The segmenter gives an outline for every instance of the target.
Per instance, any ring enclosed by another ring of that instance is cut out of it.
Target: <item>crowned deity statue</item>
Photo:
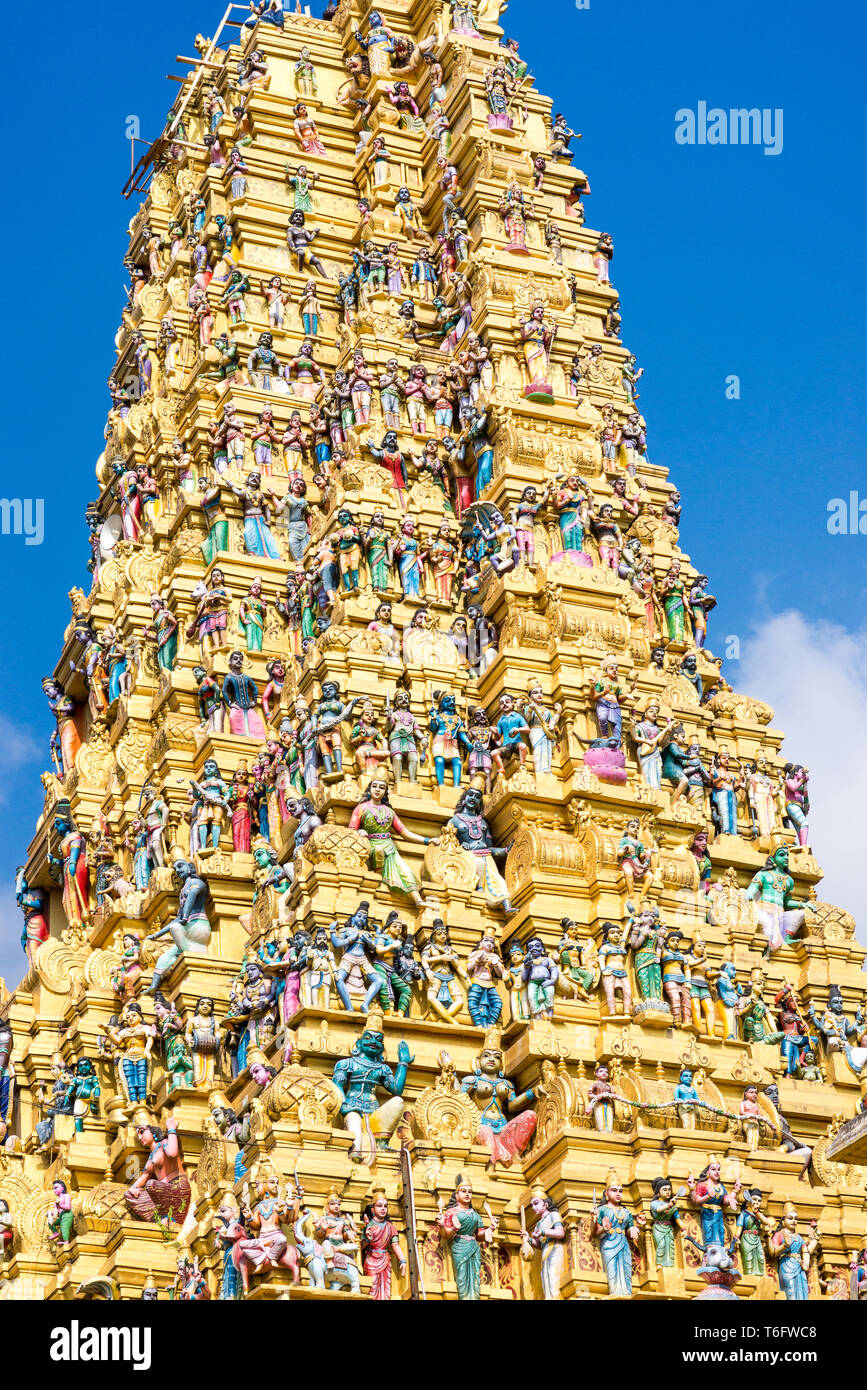
[[[386,1061],[381,1012],[370,1011],[365,1028],[352,1048],[350,1056],[337,1062],[331,1077],[341,1096],[340,1111],[345,1128],[353,1135],[352,1155],[361,1162],[372,1164],[378,1148],[386,1147],[405,1107],[403,1093],[409,1068],[414,1059],[406,1042],[402,1040],[398,1043],[398,1065],[395,1070]],[[377,1093],[384,1091],[390,1098],[380,1103]]]

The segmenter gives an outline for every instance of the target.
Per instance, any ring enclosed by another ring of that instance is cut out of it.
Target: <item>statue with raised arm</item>
[[[347,981],[351,975],[362,981],[367,990],[363,1002],[363,1010],[369,1010],[382,986],[381,976],[374,970],[371,959],[375,951],[375,939],[370,929],[369,914],[369,901],[363,900],[347,920],[342,930],[338,930],[337,920],[331,922],[330,937],[333,947],[342,952],[334,983],[341,1001],[348,1012],[354,1012],[354,1007],[347,986]]]
[[[414,1060],[405,1041],[398,1042],[398,1066],[394,1070],[385,1060],[385,1049],[380,1012],[370,1011],[364,1030],[354,1045],[349,1057],[338,1060],[332,1074],[332,1081],[340,1093],[341,1101],[340,1110],[345,1126],[355,1137],[350,1157],[371,1165],[377,1149],[386,1147],[401,1117],[405,1105],[403,1094],[409,1067]],[[380,1104],[377,1097],[378,1091],[385,1091],[390,1098]],[[382,979],[377,976],[378,986]]]
[[[167,1120],[165,1130],[154,1124],[144,1114],[135,1128],[136,1137],[148,1154],[143,1171],[123,1195],[126,1205],[134,1219],[151,1222],[160,1217],[165,1217],[178,1223],[182,1222],[188,1211],[191,1195],[190,1183],[185,1170],[182,1150],[178,1134],[178,1122],[172,1116]]]

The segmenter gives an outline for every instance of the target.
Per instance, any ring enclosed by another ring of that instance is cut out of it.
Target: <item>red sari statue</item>
[[[397,1229],[388,1218],[388,1202],[382,1191],[378,1191],[373,1201],[363,1214],[364,1228],[362,1234],[362,1261],[364,1273],[371,1278],[371,1299],[382,1301],[391,1299],[392,1262],[397,1261],[401,1278],[405,1277],[406,1263],[399,1244]]]
[[[49,865],[61,881],[63,906],[68,925],[77,928],[90,925],[91,919],[89,888],[89,869],[87,864],[85,839],[75,826],[67,803],[60,802],[54,820],[54,827],[60,838],[60,858],[49,855]]]

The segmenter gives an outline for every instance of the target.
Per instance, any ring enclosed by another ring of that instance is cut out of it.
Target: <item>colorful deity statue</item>
[[[711,773],[711,781],[716,823],[720,834],[737,835],[738,830],[737,807],[737,793],[744,788],[744,779],[732,765],[728,752],[722,749],[716,756]]]
[[[419,880],[400,855],[394,842],[394,835],[425,846],[431,842],[431,837],[420,836],[405,827],[390,803],[387,783],[382,777],[374,776],[350,817],[349,828],[359,831],[367,837],[369,844],[369,862],[381,875],[383,884],[407,896],[420,908],[427,905],[421,894]]]
[[[187,637],[198,636],[203,662],[214,652],[222,650],[227,644],[228,611],[230,596],[225,584],[224,572],[215,566],[207,580],[200,580],[191,593],[197,605],[194,617],[187,629]]]
[[[489,108],[488,123],[492,129],[512,129],[513,121],[508,113],[516,88],[515,80],[509,73],[504,59],[497,59],[485,74],[485,90]]]
[[[55,1139],[55,1124],[57,1116],[73,1116],[75,1108],[75,1091],[73,1071],[61,1057],[56,1057],[51,1068],[52,1082],[50,1090],[41,1082],[38,1093],[42,1118],[35,1126],[36,1139],[41,1149],[47,1148]]]
[[[421,966],[426,982],[426,999],[435,1015],[450,1024],[466,1006],[466,997],[464,983],[468,984],[467,973],[450,939],[449,930],[442,918],[433,919],[430,936],[421,953]]]
[[[546,317],[544,307],[538,300],[532,307],[529,318],[520,316],[518,331],[522,346],[528,380],[523,389],[524,396],[528,399],[545,403],[552,403],[554,398],[553,388],[550,383],[550,357],[557,326]]]
[[[749,1085],[744,1090],[738,1112],[741,1132],[749,1150],[754,1151],[758,1149],[761,1135],[762,1123],[768,1123],[764,1119],[758,1100],[758,1092],[755,1085]]]
[[[351,977],[357,985],[360,980],[366,992],[363,1004],[363,1009],[369,1009],[380,991],[382,984],[381,976],[374,970],[371,959],[375,949],[375,940],[370,928],[369,903],[364,899],[347,920],[341,931],[335,918],[329,929],[332,945],[343,953],[335,977],[335,987],[345,1009],[352,1013],[354,1008],[347,983]]]
[[[560,973],[559,965],[553,956],[549,955],[541,939],[533,936],[527,941],[526,950],[521,972],[522,981],[526,988],[530,1018],[554,1018],[554,996]]]
[[[349,742],[354,751],[356,767],[359,773],[376,773],[389,757],[389,750],[379,724],[372,700],[365,700],[349,734]]]
[[[675,642],[684,642],[688,639],[685,595],[686,591],[686,584],[681,574],[681,566],[679,561],[675,560],[671,564],[667,573],[659,585],[659,592],[665,618],[668,640]]]
[[[54,1200],[47,1210],[46,1218],[49,1240],[59,1245],[67,1245],[73,1239],[75,1218],[72,1206],[72,1198],[65,1181],[58,1179],[50,1185]]]
[[[453,786],[460,786],[462,774],[462,748],[472,748],[463,720],[456,707],[456,697],[448,691],[435,691],[428,719],[428,726],[432,734],[431,747],[437,784],[444,786],[446,763],[450,765]]]
[[[854,1022],[845,1014],[843,997],[839,986],[833,983],[829,986],[827,1007],[821,1015],[817,1013],[814,1001],[810,1001],[807,1012],[807,1016],[817,1029],[822,1039],[826,1054],[834,1052],[846,1052],[851,1040],[860,1040],[864,1030],[863,1005],[859,1004]]]
[[[50,709],[56,720],[56,729],[52,736],[51,744],[54,761],[60,775],[64,775],[72,770],[81,741],[75,720],[76,710],[76,703],[70,696],[66,695],[62,687],[53,679],[45,678],[42,682],[42,687],[49,702]]]
[[[536,380],[535,372],[546,367],[554,335],[554,326],[545,322],[543,314],[519,325],[519,334],[525,349],[525,359],[530,377],[530,389],[538,391],[538,400],[551,402],[552,396],[550,385],[544,376],[538,381],[538,386],[534,387]],[[514,254],[530,254],[526,243],[527,221],[535,215],[532,196],[526,199],[518,181],[512,181],[506,185],[500,197],[499,207],[508,240],[506,250]]]
[[[500,906],[508,916],[515,912],[509,896],[508,886],[496,866],[496,859],[506,859],[508,849],[496,846],[488,823],[482,814],[483,796],[480,789],[471,785],[460,796],[448,826],[454,830],[459,846],[475,870],[476,878],[476,891],[482,893],[491,906]]]
[[[157,595],[151,595],[150,605],[153,616],[150,626],[156,646],[158,667],[162,671],[173,671],[177,657],[178,639],[178,621],[164,599]]]
[[[780,795],[780,790],[771,775],[767,755],[760,751],[752,767],[748,770],[746,780],[747,799],[755,837],[761,841],[770,841],[778,823]]]
[[[599,948],[598,955],[602,985],[609,1017],[631,1016],[632,997],[627,968],[628,947],[618,924],[603,923],[603,945]]]
[[[563,934],[558,944],[559,960],[561,971],[561,981],[571,986],[574,997],[586,1001],[590,999],[590,992],[598,981],[597,960],[595,945],[589,937],[584,943],[580,939],[580,925],[574,920],[564,917],[559,924]]]
[[[698,1208],[703,1240],[706,1245],[712,1244],[726,1246],[727,1240],[724,1211],[726,1207],[736,1213],[738,1206],[737,1198],[742,1185],[737,1178],[730,1192],[721,1181],[719,1161],[712,1159],[700,1173],[697,1182],[690,1174],[686,1180],[692,1203]]]
[[[186,1214],[191,1200],[191,1190],[184,1164],[182,1148],[178,1135],[178,1121],[173,1116],[167,1119],[165,1129],[154,1124],[145,1115],[135,1126],[136,1137],[148,1155],[142,1173],[123,1194],[126,1205],[134,1219],[150,1222],[161,1216],[181,1224]]]
[[[796,831],[799,847],[805,847],[808,842],[808,831],[807,818],[809,811],[809,797],[807,789],[809,778],[808,770],[799,764],[787,763],[784,768],[784,796],[786,816],[789,823]]]
[[[509,991],[510,1015],[513,1022],[517,1020],[526,1021],[529,1017],[529,1006],[527,989],[522,977],[525,954],[523,945],[518,941],[512,941],[508,949],[507,970],[504,979]]]
[[[686,1194],[686,1189],[679,1189],[676,1195],[670,1178],[662,1176],[653,1179],[652,1187],[653,1195],[649,1207],[651,1219],[651,1230],[657,1269],[670,1269],[676,1266],[676,1238],[684,1230],[684,1222],[679,1203]]]
[[[610,1296],[628,1298],[632,1296],[633,1256],[631,1245],[637,1245],[641,1231],[647,1221],[643,1214],[634,1215],[623,1205],[623,1186],[612,1173],[603,1193],[603,1202],[597,1205],[595,1196],[591,1216],[593,1234],[598,1240]]]
[[[360,1273],[356,1261],[359,1249],[359,1239],[355,1222],[343,1209],[341,1195],[334,1186],[326,1195],[324,1207],[317,1217],[312,1217],[306,1208],[302,1208],[301,1216],[294,1223],[295,1244],[309,1275],[311,1285],[315,1288],[343,1289],[356,1295],[360,1289]]]
[[[162,1042],[165,1069],[168,1079],[168,1089],[169,1093],[180,1087],[193,1087],[193,1061],[185,1039],[185,1024],[174,1003],[166,1000],[162,994],[157,992],[154,997],[154,1009],[157,1030]]]
[[[688,952],[684,950],[684,935],[678,929],[666,931],[662,944],[661,961],[663,994],[670,1007],[674,1023],[678,1025],[687,1025],[692,1023],[691,989]]]
[[[406,689],[397,689],[392,700],[386,695],[386,719],[388,734],[388,750],[395,782],[399,785],[404,776],[411,784],[417,781],[419,756],[424,753],[427,743],[425,732],[410,708],[410,695]]]
[[[130,1109],[147,1101],[149,1095],[152,1066],[152,1054],[156,1033],[154,1025],[145,1022],[141,1005],[133,1000],[126,1003],[120,1013],[103,1026],[103,1035],[98,1041],[100,1053],[113,1061],[121,1090]]]
[[[536,1219],[532,1232],[528,1232],[525,1225],[523,1205],[521,1209],[521,1253],[524,1260],[531,1261],[538,1250],[540,1257],[540,1277],[544,1301],[558,1301],[565,1260],[566,1232],[562,1217],[553,1200],[542,1186],[538,1185],[532,1191],[530,1205]]]
[[[200,780],[190,779],[190,789],[195,799],[197,808],[195,838],[191,830],[190,853],[219,848],[224,820],[231,810],[228,785],[221,776],[215,759],[209,757],[204,764]],[[210,835],[210,846],[207,841]]]
[[[812,1257],[819,1245],[816,1219],[810,1221],[810,1235],[806,1237],[800,1235],[797,1229],[798,1217],[797,1210],[791,1202],[787,1202],[777,1230],[768,1239],[769,1254],[777,1260],[779,1286],[788,1301],[807,1301],[810,1297],[808,1277]]]
[[[778,1033],[772,1036],[780,1042],[781,1056],[785,1066],[785,1074],[791,1076],[800,1076],[803,1051],[815,1041],[809,1034],[806,1022],[802,1015],[797,996],[791,986],[785,981],[773,1000],[777,1009]]]
[[[725,958],[718,969],[710,972],[715,1009],[722,1024],[723,1036],[727,1039],[734,1039],[738,1038],[738,1006],[742,997],[743,987],[737,982],[737,969],[733,961]]]
[[[557,480],[553,492],[553,504],[557,513],[563,551],[569,559],[577,555],[584,556],[583,546],[585,532],[589,523],[589,504],[585,485],[577,474],[571,474],[561,480]]]
[[[654,840],[647,835],[649,843],[645,845],[640,838],[641,826],[639,819],[635,817],[628,821],[618,846],[617,855],[627,891],[640,904],[655,881],[655,867],[658,860],[658,849]]]
[[[243,671],[246,653],[236,650],[230,653],[228,660],[228,670],[223,682],[221,694],[226,711],[228,726],[230,733],[247,737],[265,738],[266,734],[264,723],[258,708],[259,692],[256,682]]]
[[[163,868],[166,863],[166,855],[165,838],[169,823],[169,808],[162,793],[148,782],[142,789],[139,800],[139,810],[143,812],[147,841],[147,852],[152,868]]]
[[[526,760],[527,748],[525,737],[529,735],[529,728],[525,719],[518,709],[515,697],[508,693],[503,693],[498,700],[499,716],[496,723],[496,729],[499,736],[499,748],[500,758],[504,761],[511,757],[517,757],[519,765],[523,766]]]
[[[551,774],[553,765],[553,753],[559,742],[559,724],[563,706],[556,702],[551,709],[546,703],[543,688],[538,680],[532,680],[529,686],[527,698],[519,703],[518,711],[525,722],[537,776]]]
[[[742,1194],[742,1206],[736,1221],[736,1238],[738,1243],[744,1275],[760,1278],[766,1275],[766,1266],[763,1239],[775,1229],[773,1221],[762,1211],[763,1195],[759,1188],[746,1188]]]
[[[248,474],[245,483],[241,485],[228,481],[228,486],[241,500],[243,508],[243,529],[245,550],[249,555],[272,560],[281,560],[280,550],[270,528],[271,507],[261,486],[261,474],[257,469]]]
[[[371,10],[368,16],[366,34],[357,29],[354,34],[355,40],[367,55],[370,74],[374,76],[386,75],[389,70],[389,57],[394,48],[395,37],[392,31],[384,24],[381,14],[375,10]]]
[[[770,1042],[777,1040],[772,1014],[763,997],[765,978],[764,972],[758,966],[751,974],[749,986],[739,989],[740,999],[737,1005],[737,1014],[741,1022],[743,1040]]]
[[[383,983],[378,997],[382,1008],[395,1012],[404,1017],[409,1017],[415,983],[425,978],[423,972],[415,957],[414,939],[397,911],[392,910],[382,927],[377,929],[374,939],[375,945],[374,971],[381,976]]]
[[[467,763],[467,769],[471,777],[484,778],[486,792],[490,795],[495,767],[498,773],[503,773],[503,764],[501,751],[497,747],[498,733],[491,726],[484,708],[480,706],[471,712],[466,732],[470,745],[470,750]]]
[[[651,904],[630,916],[628,927],[628,944],[634,953],[633,964],[641,1000],[663,1011],[667,1008],[663,998],[661,961],[665,931],[656,906]]]
[[[388,1201],[382,1188],[375,1188],[371,1202],[362,1213],[362,1228],[361,1239],[362,1265],[364,1272],[371,1280],[370,1298],[379,1301],[385,1301],[391,1299],[392,1269],[396,1263],[401,1280],[406,1278],[407,1262],[402,1251],[397,1229],[390,1220]]]
[[[494,1243],[499,1223],[486,1205],[487,1225],[483,1216],[473,1206],[473,1190],[471,1184],[459,1176],[454,1192],[444,1207],[440,1201],[437,1222],[443,1237],[449,1244],[453,1274],[458,1300],[463,1301],[478,1301],[481,1296],[482,1251],[480,1239],[488,1246]]]
[[[34,967],[36,953],[40,945],[49,938],[50,931],[46,915],[48,896],[42,888],[30,888],[27,882],[24,866],[19,866],[16,871],[15,890],[17,903],[24,916],[24,927],[21,938],[22,949],[26,952],[30,966]]]
[[[385,1049],[380,1012],[370,1011],[364,1031],[353,1046],[350,1056],[336,1062],[331,1078],[341,1095],[340,1113],[345,1127],[353,1136],[352,1157],[371,1165],[378,1149],[386,1146],[404,1110],[403,1093],[409,1068],[414,1060],[407,1044],[402,1039],[398,1044],[398,1065],[395,1070],[385,1062]],[[377,1098],[377,1091],[384,1091],[391,1097],[380,1104]]]
[[[602,566],[618,571],[623,544],[621,528],[615,520],[613,506],[609,503],[603,503],[596,509],[591,509],[588,515],[589,527],[596,542]]]
[[[240,1275],[244,1294],[249,1292],[251,1275],[267,1274],[274,1268],[288,1268],[296,1284],[300,1277],[300,1262],[298,1249],[290,1245],[282,1227],[295,1221],[300,1214],[302,1194],[299,1188],[281,1195],[279,1175],[268,1165],[260,1163],[257,1169],[257,1180],[252,1191],[248,1180],[243,1186],[240,1211],[242,1221],[236,1228],[232,1260]]]
[[[186,1025],[184,1037],[192,1060],[192,1086],[204,1088],[209,1087],[213,1084],[217,1056],[219,1048],[219,1036],[215,1014],[214,999],[209,996],[201,996],[196,1000],[194,1010]]]
[[[696,1030],[714,1036],[716,1029],[716,1013],[711,993],[709,977],[709,965],[706,946],[700,933],[695,931],[687,959],[689,973],[691,1020]]]
[[[765,956],[770,956],[802,931],[806,922],[806,913],[816,911],[812,903],[802,902],[794,897],[794,881],[789,872],[789,851],[787,845],[781,845],[767,858],[764,868],[756,873],[746,891],[746,898],[757,902],[759,920],[767,940]]]
[[[502,1002],[497,983],[505,978],[505,968],[493,935],[485,933],[475,948],[470,954],[467,963],[467,978],[469,982],[468,1007],[473,1023],[480,1027],[490,1027],[497,1023],[502,1011]]]
[[[703,809],[705,802],[705,789],[711,785],[712,778],[702,759],[700,744],[691,741],[685,748],[678,740],[684,737],[683,725],[675,724],[669,726],[665,733],[663,757],[663,779],[675,784],[672,800],[672,805],[685,796],[690,804]]]
[[[620,684],[617,659],[612,656],[604,660],[592,688],[599,734],[602,739],[615,738],[620,742],[622,735],[622,706],[630,700],[634,687],[634,680],[627,688]]]
[[[545,1094],[540,1087],[517,1093],[513,1084],[504,1074],[499,1029],[491,1028],[486,1035],[483,1048],[473,1063],[473,1072],[461,1080],[461,1091],[473,1099],[480,1111],[479,1128],[475,1141],[489,1148],[491,1168],[498,1164],[507,1167],[527,1148],[536,1126],[536,1113],[528,1108],[536,1098]]]
[[[87,861],[85,837],[77,830],[68,801],[58,801],[53,822],[55,832],[59,837],[59,857],[49,854],[48,861],[53,875],[61,884],[63,908],[69,928],[81,930],[90,926],[91,920],[89,867]]]
[[[176,860],[172,867],[181,884],[177,916],[144,939],[153,941],[169,935],[173,943],[157,960],[148,993],[155,994],[163,978],[185,954],[205,955],[211,938],[211,928],[206,909],[209,892],[207,884],[189,861]]]
[[[681,1072],[673,1093],[674,1097],[675,1108],[681,1127],[685,1129],[696,1129],[696,1112],[701,1103],[701,1098],[698,1090],[694,1082],[692,1069],[684,1068]]]

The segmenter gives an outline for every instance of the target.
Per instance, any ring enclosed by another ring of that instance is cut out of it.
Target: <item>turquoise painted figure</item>
[[[794,881],[789,872],[789,851],[787,846],[781,845],[768,858],[763,869],[756,873],[746,891],[746,898],[757,902],[759,920],[767,940],[765,956],[770,956],[798,934],[805,925],[806,913],[816,911],[811,903],[802,901],[793,896]]]
[[[463,1301],[480,1301],[482,1256],[480,1240],[489,1245],[493,1242],[499,1224],[498,1219],[489,1214],[487,1226],[483,1216],[472,1207],[473,1190],[470,1183],[459,1179],[456,1189],[445,1208],[441,1207],[437,1217],[437,1222],[444,1238],[449,1242],[453,1274],[458,1300]]]
[[[609,1294],[615,1297],[628,1298],[632,1297],[632,1286],[634,1261],[630,1242],[637,1243],[641,1228],[646,1224],[646,1217],[642,1214],[635,1215],[623,1205],[623,1185],[615,1180],[605,1188],[601,1205],[594,1204],[591,1214],[592,1232],[599,1239],[600,1251],[608,1284]]]

